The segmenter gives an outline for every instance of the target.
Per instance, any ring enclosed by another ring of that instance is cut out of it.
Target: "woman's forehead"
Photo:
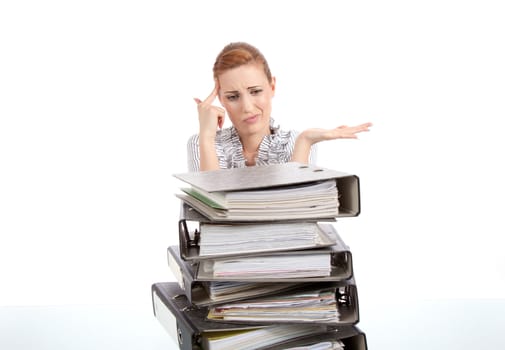
[[[261,65],[255,64],[250,64],[246,65],[243,65],[226,71],[221,74],[218,78],[221,90],[225,92],[229,90],[232,91],[241,89],[245,89],[256,86],[262,86],[268,83],[268,80],[264,71]]]

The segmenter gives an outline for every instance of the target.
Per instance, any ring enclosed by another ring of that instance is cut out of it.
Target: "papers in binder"
[[[293,186],[285,186],[262,190],[254,190],[223,192],[208,192],[202,189],[194,187],[180,189],[185,193],[205,206],[208,212],[218,216],[248,221],[253,220],[280,219],[325,218],[335,218],[338,214],[338,193],[335,180],[327,180]]]
[[[357,176],[329,169],[293,162],[268,165],[261,166],[174,174],[175,177],[192,186],[183,188],[181,193],[177,193],[176,196],[212,221],[264,221],[287,220],[333,220],[337,217],[357,216],[360,211],[359,178]]]
[[[330,256],[331,264],[331,272],[329,276],[294,278],[290,278],[277,274],[268,278],[260,276],[214,277],[213,271],[203,271],[204,259],[194,263],[182,260],[178,246],[169,246],[167,252],[168,264],[179,285],[184,291],[189,301],[197,305],[210,305],[242,299],[256,296],[260,296],[293,289],[302,282],[337,282],[350,280],[353,274],[352,269],[352,258],[348,248],[343,246],[303,251],[285,252],[278,252],[279,259],[286,255],[296,260],[303,259],[307,254],[324,252]]]
[[[237,255],[255,252],[269,252],[287,250],[298,250],[326,246],[335,243],[335,236],[332,237],[317,224],[310,222],[303,222],[299,223],[275,223],[234,225],[218,224],[200,224],[199,248],[199,257],[207,257],[229,255],[233,252],[233,255]]]
[[[209,310],[208,319],[213,320],[233,321],[248,322],[289,322],[294,323],[298,322],[309,323],[335,323],[339,321],[339,312],[337,306],[336,294],[334,288],[324,288],[300,292],[289,293],[249,300],[242,302],[234,302],[212,307]]]
[[[334,203],[336,198],[336,182],[332,180],[323,181],[291,186],[285,186],[262,190],[261,189],[241,191],[233,191],[227,192],[223,191],[213,192],[208,192],[202,189],[195,187],[182,189],[187,193],[205,202],[210,206],[221,209],[252,209],[257,208],[261,209],[292,208],[302,207],[304,205],[310,206],[319,200],[328,201]]]
[[[344,343],[338,340],[333,340],[335,341],[329,341],[319,342],[312,344],[298,347],[290,347],[283,350],[344,350]]]
[[[209,297],[213,303],[226,302],[233,300],[237,300],[251,298],[257,296],[272,294],[286,290],[292,289],[300,285],[296,283],[258,283],[244,282],[222,281],[215,281],[213,282],[201,282],[201,284],[206,291]]]
[[[257,256],[220,259],[210,259],[201,261],[201,267],[205,273],[211,272],[215,278],[230,279],[244,278],[244,279],[261,277],[264,278],[295,278],[314,277],[329,276],[331,273],[331,256],[327,252],[323,253],[299,254],[290,256],[286,255]]]
[[[345,326],[337,328],[333,331],[329,331],[324,334],[316,334],[312,336],[285,342],[268,347],[268,350],[348,350],[367,350],[366,338],[365,334],[358,328],[354,326]]]
[[[281,343],[294,339],[322,332],[321,327],[312,325],[305,326],[295,325],[275,325],[257,329],[215,332],[204,332],[202,335],[203,343],[203,348],[207,350],[234,350],[238,349],[245,350],[252,350],[265,347],[276,344]]]

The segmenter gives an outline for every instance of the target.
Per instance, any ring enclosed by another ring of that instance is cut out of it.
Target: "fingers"
[[[365,123],[355,126],[351,126],[343,125],[339,126],[332,130],[328,135],[327,139],[336,139],[340,138],[345,139],[357,139],[359,133],[363,132],[367,132],[372,125],[372,123]]]
[[[212,104],[216,97],[217,97],[219,88],[217,81],[216,82],[214,88],[210,94],[204,101],[204,102],[208,104]]]
[[[369,131],[369,129],[373,124],[369,122],[370,123],[365,123],[357,126],[357,128],[358,128],[363,131]]]
[[[215,85],[212,91],[208,97],[203,101],[202,100],[198,98],[194,98],[194,101],[198,104],[202,103],[203,102],[208,105],[211,105],[217,96],[218,95],[219,87],[217,80],[215,81]]]
[[[357,133],[362,132],[369,131],[369,129],[372,125],[372,123],[365,123],[352,127],[342,126],[338,128],[342,129],[346,129],[348,132],[353,133]]]
[[[365,123],[361,124],[350,129],[354,129],[352,131],[352,138],[358,138],[356,134],[363,132],[367,132],[371,130],[368,129],[372,126],[372,123]]]
[[[209,98],[203,101],[198,98],[193,98],[197,105],[200,124],[200,127],[206,130],[215,130],[216,126],[220,129],[222,129],[224,123],[225,113],[225,109],[221,107],[216,106],[209,103]],[[210,101],[212,101],[212,94],[208,97],[211,97]]]

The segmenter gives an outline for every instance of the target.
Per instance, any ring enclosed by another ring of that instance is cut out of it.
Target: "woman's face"
[[[262,66],[257,64],[248,64],[227,71],[223,73],[218,77],[219,87],[219,99],[240,136],[244,136],[256,134],[270,134],[270,127],[271,104],[275,89],[275,79],[273,78],[270,84],[268,80]]]

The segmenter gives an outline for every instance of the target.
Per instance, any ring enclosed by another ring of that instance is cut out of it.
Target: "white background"
[[[5,1],[0,6],[0,305],[130,304],[150,306],[150,284],[172,280],[166,261],[166,247],[177,242],[178,201],[174,195],[180,185],[171,175],[186,171],[186,139],[199,129],[193,97],[205,98],[212,89],[212,63],[223,46],[232,41],[248,41],[265,54],[278,81],[272,116],[284,128],[332,127],[372,121],[375,127],[357,140],[341,140],[320,144],[318,162],[322,166],[357,174],[361,180],[362,215],[337,221],[336,228],[352,250],[360,303],[370,305],[394,298],[398,300],[461,298],[505,298],[505,269],[503,209],[504,185],[502,129],[505,91],[505,13],[499,1],[253,1]]]

